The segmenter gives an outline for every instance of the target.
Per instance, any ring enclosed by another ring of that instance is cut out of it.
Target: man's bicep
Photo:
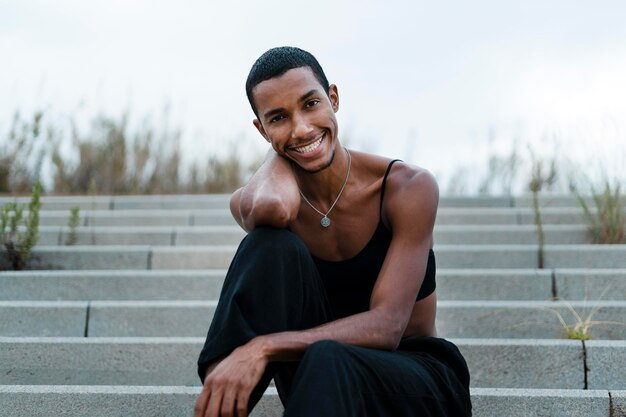
[[[439,192],[438,185],[434,177],[427,171],[423,170],[409,179],[400,192],[395,195],[390,205],[390,222],[393,228],[398,230],[398,232],[406,234],[406,238],[413,241],[420,241],[426,238],[431,238],[437,213],[439,198]]]
[[[372,295],[371,308],[380,308],[393,310],[393,314],[399,315],[401,319],[407,320],[424,278],[428,264],[429,251],[432,246],[432,236],[438,201],[438,191],[436,183],[429,173],[419,178],[424,173],[420,173],[406,181],[391,197],[387,205],[387,216],[392,229],[392,241]]]

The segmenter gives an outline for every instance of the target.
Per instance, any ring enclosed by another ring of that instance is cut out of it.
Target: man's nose
[[[301,139],[306,138],[312,133],[312,129],[307,118],[303,115],[299,113],[292,115],[292,139]]]

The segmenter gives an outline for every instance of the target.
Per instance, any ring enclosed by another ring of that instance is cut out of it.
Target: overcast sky
[[[620,0],[464,1],[287,1],[89,0],[0,0],[0,128],[5,128],[15,110],[30,111],[35,108],[50,108],[55,114],[119,114],[128,107],[136,117],[148,114],[158,115],[169,102],[172,122],[184,131],[184,148],[187,158],[225,150],[231,141],[241,141],[242,158],[262,152],[266,143],[256,136],[244,89],[245,78],[254,60],[267,49],[281,45],[300,46],[317,56],[332,83],[338,84],[341,100],[340,133],[354,147],[398,158],[427,167],[445,180],[461,166],[479,172],[489,152],[508,153],[515,139],[523,152],[528,141],[546,155],[555,147],[538,145],[543,136],[559,143],[562,151],[581,164],[615,167],[626,158],[626,2]]]

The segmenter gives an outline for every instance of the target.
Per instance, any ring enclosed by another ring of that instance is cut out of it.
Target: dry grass
[[[573,190],[583,210],[590,234],[594,243],[607,244],[621,244],[626,243],[626,220],[625,203],[626,195],[622,194],[620,184],[616,183],[613,186],[610,181],[606,180],[602,192],[597,192],[592,186],[591,193],[595,206],[595,210],[591,209],[584,198],[578,193],[576,189]]]
[[[453,195],[514,195],[538,188],[539,191],[566,192],[568,184],[563,182],[566,178],[565,172],[571,170],[571,162],[556,148],[548,154],[540,154],[531,145],[527,145],[527,153],[521,152],[518,147],[519,139],[511,140],[511,145],[508,152],[498,153],[493,149],[482,166],[461,166],[452,173],[447,184],[446,194]],[[475,182],[471,179],[483,171],[484,167],[484,172]]]
[[[9,192],[28,193],[40,177],[42,164],[49,145],[49,131],[45,131],[43,124],[44,112],[38,111],[28,118],[24,120],[19,112],[15,112],[8,132],[0,138],[0,193]]]
[[[603,321],[593,320],[593,317],[597,314],[601,307],[597,305],[587,313],[586,302],[585,298],[585,305],[579,313],[567,300],[561,300],[565,305],[572,318],[568,321],[558,309],[549,308],[548,310],[556,316],[562,328],[564,338],[576,340],[588,340],[593,339],[593,335],[591,329],[595,326],[615,325],[622,326],[626,326],[626,323],[615,321]],[[602,299],[610,287],[606,287],[598,298],[598,300]]]
[[[533,210],[538,239],[538,268],[544,269],[544,260],[545,234],[543,228],[543,223],[541,215],[541,209],[539,199],[539,195],[544,187],[548,188],[555,184],[557,179],[556,161],[553,158],[549,163],[549,168],[547,172],[544,171],[544,167],[545,161],[539,160],[535,157],[531,149],[532,166],[529,184],[529,189],[532,194]]]
[[[47,191],[60,194],[154,194],[218,192],[231,192],[242,185],[250,173],[258,167],[258,162],[248,165],[241,163],[237,149],[232,147],[229,154],[222,157],[210,156],[203,161],[186,167],[183,163],[180,146],[181,130],[169,127],[167,110],[159,119],[159,125],[147,116],[138,127],[130,127],[128,112],[117,118],[101,114],[94,117],[86,130],[81,131],[70,117],[65,124],[58,120],[53,122],[45,111],[40,111],[27,118],[16,112],[9,130],[0,134],[0,193],[24,194],[30,191],[35,182],[42,177],[43,167],[47,166],[52,174],[52,184]]]

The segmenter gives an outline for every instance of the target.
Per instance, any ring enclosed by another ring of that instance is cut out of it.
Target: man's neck
[[[328,167],[315,173],[311,173],[303,170],[299,166],[294,166],[294,171],[301,191],[310,202],[318,204],[317,209],[325,212],[335,200],[347,178],[349,162],[349,157],[347,149],[340,147],[336,151]]]

